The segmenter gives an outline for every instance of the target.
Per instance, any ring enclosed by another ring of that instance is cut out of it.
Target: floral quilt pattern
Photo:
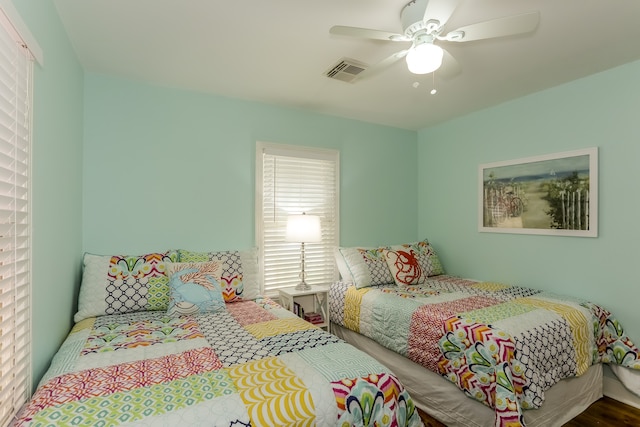
[[[429,278],[424,284],[400,289],[393,284],[359,288],[339,281],[330,288],[330,312],[332,321],[375,340],[380,344],[443,376],[455,384],[467,395],[495,409],[495,426],[524,426],[523,410],[541,407],[544,401],[544,392],[562,379],[583,374],[594,363],[612,363],[640,371],[640,349],[624,334],[624,329],[610,312],[591,302],[527,288],[492,282],[481,282],[444,275]]]

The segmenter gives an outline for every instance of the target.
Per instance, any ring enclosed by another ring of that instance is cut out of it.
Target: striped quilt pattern
[[[84,320],[75,326],[59,350],[30,402],[22,408],[15,426],[50,426],[67,425],[90,426],[145,426],[188,425],[243,426],[333,426],[337,425],[422,426],[421,421],[411,398],[391,372],[366,354],[287,311],[268,298],[259,298],[254,301],[235,302],[220,312],[189,316],[172,317],[161,311],[108,315]]]

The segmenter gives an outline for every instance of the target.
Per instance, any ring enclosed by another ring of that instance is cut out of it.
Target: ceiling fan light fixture
[[[435,71],[442,65],[444,50],[433,43],[425,42],[412,47],[406,55],[406,60],[409,71],[415,74],[427,74]]]

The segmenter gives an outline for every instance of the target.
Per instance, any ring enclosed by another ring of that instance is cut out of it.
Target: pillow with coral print
[[[396,284],[403,286],[416,285],[424,283],[427,277],[440,274],[443,274],[442,266],[432,246],[426,240],[418,242],[392,246],[385,250],[385,257],[389,268]]]
[[[168,265],[170,297],[167,313],[172,316],[188,315],[215,312],[226,309],[220,282],[222,269],[220,263],[216,261],[196,263],[189,262],[185,263],[172,263]]]

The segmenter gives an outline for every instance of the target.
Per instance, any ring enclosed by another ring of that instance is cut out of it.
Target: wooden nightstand
[[[295,311],[301,309],[306,313],[314,312],[322,315],[323,322],[314,324],[331,333],[329,314],[329,290],[328,286],[312,285],[310,290],[297,290],[293,287],[281,288],[279,291],[280,302],[283,307],[302,317],[300,311]]]

